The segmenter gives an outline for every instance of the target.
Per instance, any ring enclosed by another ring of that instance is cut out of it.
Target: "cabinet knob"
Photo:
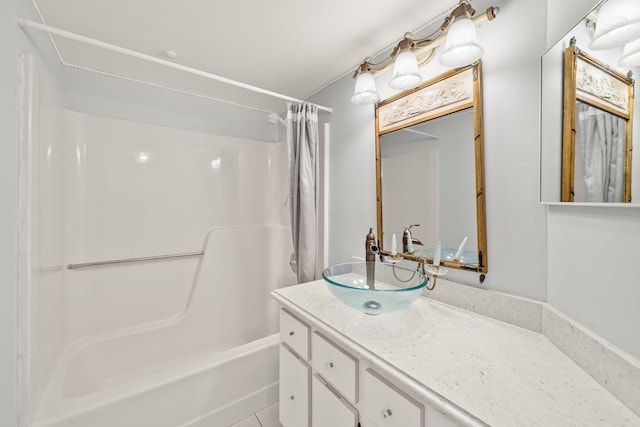
[[[288,398],[288,400],[294,400],[294,395],[290,395]]]
[[[392,415],[392,411],[390,409],[386,409],[386,410],[381,411],[382,418],[386,420],[388,420]]]
[[[295,335],[294,334],[294,331],[290,331],[289,334],[291,336]]]
[[[333,368],[334,366],[333,362],[329,362],[324,365],[328,368]]]

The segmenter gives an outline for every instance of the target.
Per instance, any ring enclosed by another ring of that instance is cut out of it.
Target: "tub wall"
[[[19,237],[20,255],[19,276],[20,310],[22,363],[19,372],[21,384],[21,403],[22,407],[37,406],[42,398],[45,387],[63,350],[66,332],[63,271],[60,267],[64,259],[64,221],[62,201],[64,197],[64,176],[62,159],[63,129],[63,111],[59,89],[48,77],[41,61],[29,54],[23,52],[20,56],[20,102],[19,106],[20,140],[20,193],[19,214],[21,221]],[[25,412],[23,422],[28,425],[31,413]]]
[[[266,126],[265,114],[246,110],[244,116],[234,108],[194,97],[138,84],[133,97],[131,83],[73,69],[62,86],[51,79],[39,55],[34,56],[33,132],[31,156],[23,156],[23,167],[29,174],[30,197],[22,203],[30,213],[21,237],[25,240],[22,251],[31,273],[21,286],[25,360],[21,383],[23,425],[29,425],[66,347],[83,340],[177,317],[186,309],[193,288],[198,259],[193,258],[67,271],[66,264],[123,258],[202,251],[207,231],[215,227],[232,227],[238,225],[272,225],[289,227],[287,197],[287,156],[285,142],[278,142],[278,129]],[[287,264],[291,248],[290,239],[283,239],[268,262]],[[80,96],[75,91],[85,86],[79,81],[110,89],[110,102],[90,91]],[[239,253],[232,268],[242,268],[248,260]],[[81,106],[92,114],[73,111]],[[234,121],[225,120],[227,114],[235,114]],[[203,283],[216,283],[205,276]],[[162,120],[178,110],[171,120]],[[269,318],[256,321],[269,324]]]
[[[269,143],[98,116],[67,112],[67,182],[69,190],[66,199],[67,242],[68,264],[202,251],[207,232],[212,228],[251,224],[288,225],[286,201],[286,147],[283,142]],[[69,342],[175,316],[184,311],[195,277],[197,257],[148,263],[119,264],[97,268],[72,270],[67,272]],[[247,260],[238,251],[236,268],[241,268]],[[216,277],[202,280],[217,286]],[[279,260],[286,265],[287,256]]]

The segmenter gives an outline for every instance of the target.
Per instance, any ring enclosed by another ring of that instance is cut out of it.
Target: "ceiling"
[[[405,33],[435,22],[439,25],[445,14],[458,4],[457,0],[245,0],[222,1],[216,0],[33,0],[45,24],[132,50],[166,59],[164,52],[169,49],[177,53],[173,62],[296,98],[303,99],[334,80],[352,72],[363,60],[396,43]],[[283,111],[286,101],[263,95],[88,45],[54,35],[53,39],[63,63],[101,71],[266,111]]]

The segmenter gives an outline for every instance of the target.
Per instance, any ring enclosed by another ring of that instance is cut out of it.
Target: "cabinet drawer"
[[[352,402],[357,404],[357,375],[358,367],[357,360],[333,344],[321,335],[316,332],[312,338],[312,364],[315,370],[339,392]]]
[[[295,352],[305,360],[309,361],[309,340],[310,328],[305,324],[287,312],[283,308],[280,312],[280,340],[285,343]]]
[[[358,415],[357,410],[350,405],[345,399],[341,397],[332,390],[323,379],[316,374],[312,380],[312,427],[358,427]]]
[[[363,374],[361,379],[362,383],[362,412],[376,424],[387,427],[421,427],[423,424],[424,412],[422,405],[407,396],[388,383],[368,368]]]
[[[280,345],[279,373],[280,377],[279,390],[279,417],[281,424],[285,427],[309,427],[309,418],[310,368],[286,348],[282,345]]]

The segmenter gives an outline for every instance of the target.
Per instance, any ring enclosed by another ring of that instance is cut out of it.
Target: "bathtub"
[[[183,311],[173,318],[135,326],[77,342],[65,349],[54,372],[34,421],[34,427],[198,427],[227,426],[277,401],[278,397],[278,362],[277,305],[268,296],[276,288],[295,283],[295,278],[288,265],[289,228],[281,226],[251,226],[213,229],[206,237],[202,256],[197,266],[192,288]]]

